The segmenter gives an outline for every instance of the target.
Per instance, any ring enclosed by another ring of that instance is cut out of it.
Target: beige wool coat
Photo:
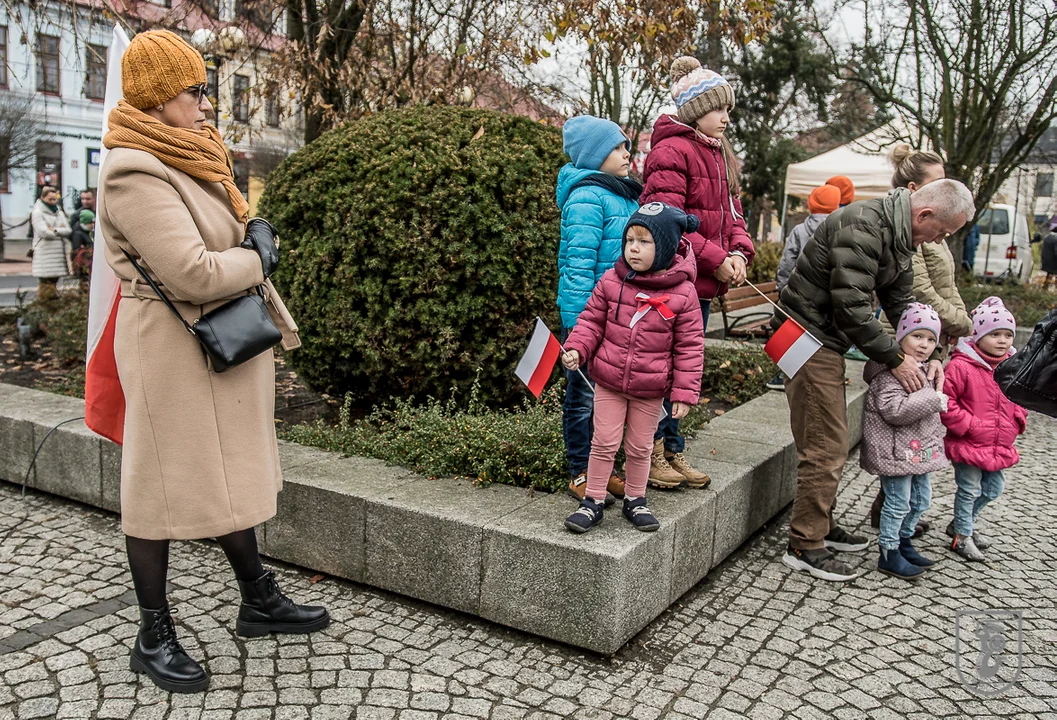
[[[957,265],[948,244],[944,241],[939,243],[927,243],[918,247],[913,257],[913,294],[916,301],[933,307],[941,321],[941,335],[939,343],[943,356],[947,357],[951,345],[956,343],[959,338],[970,334],[972,329],[971,321],[956,285]],[[886,331],[894,336],[895,332],[882,313],[881,321]]]
[[[54,212],[39,199],[35,202],[31,215],[33,234],[32,248],[33,252],[32,263],[32,275],[37,278],[49,279],[60,278],[69,274],[68,259],[71,229],[67,219],[61,208]]]
[[[252,527],[274,516],[281,478],[274,422],[274,357],[271,351],[218,375],[209,369],[199,343],[156,296],[121,251],[128,251],[175,303],[188,322],[264,282],[259,254],[240,247],[245,228],[236,218],[223,185],[199,180],[168,166],[147,152],[124,148],[111,149],[101,172],[97,220],[105,238],[105,259],[122,280],[115,341],[117,367],[126,402],[121,474],[122,527],[126,534],[143,539],[184,539],[214,537]],[[273,288],[267,283],[269,310],[284,335],[284,347],[297,347],[296,327]]]

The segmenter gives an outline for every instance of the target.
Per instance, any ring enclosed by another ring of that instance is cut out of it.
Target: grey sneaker
[[[854,535],[849,533],[839,526],[835,526],[825,538],[824,541],[826,549],[834,550],[840,552],[860,552],[867,549],[871,544],[868,538]]]
[[[974,543],[979,551],[987,550],[992,544],[991,539],[987,536],[980,533],[975,528],[972,536]],[[953,521],[947,525],[945,532],[947,536],[953,539],[956,537]]]
[[[847,582],[859,576],[848,565],[838,559],[827,549],[804,550],[788,546],[787,550],[782,559],[783,564],[795,570],[808,573],[816,578],[833,582]]]
[[[972,562],[978,562],[987,563],[987,558],[979,549],[972,536],[965,536],[956,534],[954,539],[950,547],[952,551],[964,558]]]

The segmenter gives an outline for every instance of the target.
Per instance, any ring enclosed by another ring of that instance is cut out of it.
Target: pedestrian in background
[[[39,199],[35,202],[31,215],[33,238],[31,247],[32,267],[32,275],[38,279],[37,299],[46,300],[56,295],[58,280],[70,274],[68,262],[69,242],[71,229],[60,203],[60,196],[56,188],[49,186],[43,186]]]

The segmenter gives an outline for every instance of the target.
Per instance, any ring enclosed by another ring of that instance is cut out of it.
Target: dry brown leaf
[[[716,455],[717,452],[715,448],[713,448],[710,450],[710,454],[712,455]]]
[[[323,574],[317,574],[309,579],[310,584],[316,584],[320,582],[327,577]]]
[[[737,382],[742,382],[744,381],[746,376],[740,373],[736,373],[731,378]]]
[[[484,126],[482,125],[475,134],[471,140],[474,141],[479,139],[484,136],[485,132]]]
[[[715,413],[717,416],[725,414],[726,411],[721,409],[717,409],[715,412]]]

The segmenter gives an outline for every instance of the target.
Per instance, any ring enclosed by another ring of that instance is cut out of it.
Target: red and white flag
[[[791,318],[786,320],[765,345],[765,350],[771,358],[788,377],[793,377],[810,358],[822,347],[821,343]]]
[[[102,225],[97,225],[97,242],[92,264],[88,321],[85,392],[85,421],[88,428],[120,445],[122,441],[125,410],[125,401],[117,372],[114,348],[115,331],[121,283],[105,259]],[[120,26],[115,25],[107,61],[108,71],[104,98],[102,134],[108,132],[108,116],[122,97],[121,58],[130,41]],[[104,167],[108,152],[104,145],[101,149],[100,168]],[[97,191],[97,210],[102,200],[102,186]]]
[[[553,368],[561,351],[561,346],[558,340],[549,329],[541,318],[537,318],[536,326],[528,347],[517,365],[515,373],[527,386],[537,399],[551,376]]]

